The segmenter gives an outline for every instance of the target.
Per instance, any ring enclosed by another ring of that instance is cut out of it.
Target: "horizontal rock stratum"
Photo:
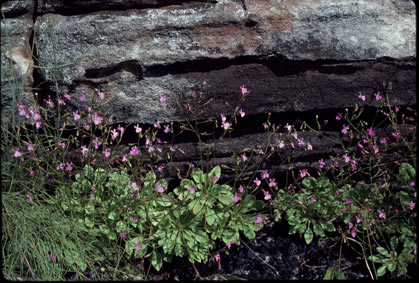
[[[232,110],[230,102],[237,100],[240,85],[245,84],[252,92],[244,107],[248,113],[296,111],[354,106],[359,90],[371,95],[379,86],[383,79],[392,81],[394,89],[400,94],[392,99],[396,104],[415,104],[416,33],[415,20],[416,7],[412,1],[387,0],[373,1],[346,0],[342,1],[308,1],[248,0],[242,1],[221,0],[217,1],[177,1],[178,5],[163,6],[156,8],[98,11],[86,14],[67,16],[56,14],[46,14],[37,18],[35,25],[36,33],[35,41],[41,66],[75,64],[55,69],[61,92],[71,92],[76,96],[82,91],[91,91],[95,88],[99,88],[112,97],[111,110],[116,122],[137,122],[174,121],[185,118],[173,108],[159,102],[159,93],[174,93],[185,103],[191,100],[191,90],[197,89],[205,81],[207,98],[216,98],[202,118],[215,117]],[[42,69],[42,76],[53,86],[53,78],[51,69]]]

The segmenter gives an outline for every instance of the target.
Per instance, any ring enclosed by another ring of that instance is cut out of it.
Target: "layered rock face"
[[[24,2],[34,9],[34,39],[40,66],[51,68],[40,69],[39,80],[46,81],[43,91],[46,95],[55,91],[55,78],[61,95],[69,92],[76,98],[83,92],[92,92],[97,88],[112,97],[111,110],[115,123],[136,123],[173,122],[191,119],[184,112],[178,111],[172,102],[161,103],[159,93],[175,95],[183,105],[194,101],[193,90],[199,90],[205,84],[205,100],[213,99],[199,118],[214,118],[231,113],[240,95],[240,86],[244,85],[251,91],[242,107],[248,117],[269,113],[300,113],[335,110],[353,106],[357,103],[362,106],[375,105],[373,93],[381,89],[383,81],[392,82],[393,90],[390,103],[402,106],[416,105],[416,8],[413,1],[387,0],[374,1],[345,0],[341,1],[319,0],[215,0],[211,1],[149,0],[111,1],[69,1],[37,0]],[[244,134],[240,137],[248,142],[242,145],[256,144],[258,131]],[[359,101],[359,91],[368,96],[367,101]],[[230,151],[223,154],[225,159],[230,155]],[[79,107],[75,98],[72,106]],[[29,34],[21,32],[28,41]]]

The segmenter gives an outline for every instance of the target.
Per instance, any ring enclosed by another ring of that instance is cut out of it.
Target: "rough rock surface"
[[[208,2],[198,1],[177,1],[179,5],[162,6],[168,1],[134,1],[127,8],[143,5],[163,5],[158,8],[136,9],[121,11],[99,11],[88,14],[69,16],[49,14],[37,18],[36,25],[37,33],[36,42],[41,65],[53,66],[52,46],[49,33],[49,22],[53,31],[57,65],[63,65],[73,62],[77,64],[58,69],[57,78],[62,92],[73,92],[76,96],[83,90],[88,92],[98,87],[113,97],[111,111],[115,116],[115,121],[152,123],[156,121],[174,121],[184,118],[174,109],[159,102],[159,92],[170,92],[176,94],[183,102],[187,102],[191,90],[198,88],[204,80],[208,86],[208,99],[216,98],[206,116],[215,117],[231,111],[224,103],[237,100],[238,87],[244,83],[253,92],[244,108],[250,113],[296,111],[353,106],[359,90],[371,95],[377,90],[382,80],[390,80],[398,91],[393,103],[414,105],[416,88],[415,80],[416,50],[415,7],[413,1],[318,1],[221,0]],[[62,5],[54,6],[51,1],[40,1],[47,11],[60,11]],[[52,84],[52,76],[50,70],[43,70],[42,76]]]
[[[1,4],[1,9],[3,12],[5,16],[5,18],[18,17],[16,16],[27,15],[32,15],[35,5],[35,0],[15,0],[13,1],[7,1]]]
[[[16,18],[1,20],[1,69],[1,88],[2,96],[1,107],[2,115],[9,115],[14,111],[12,106],[13,98],[22,101],[26,104],[33,104],[33,95],[31,91],[33,80],[33,61],[31,53],[31,47],[29,43],[29,39],[31,35],[33,27],[33,20],[27,16],[24,16]],[[24,86],[23,93],[21,88],[22,84]]]

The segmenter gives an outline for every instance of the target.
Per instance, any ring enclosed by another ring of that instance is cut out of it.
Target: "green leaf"
[[[390,241],[391,248],[394,250],[396,250],[399,240],[398,239],[396,236],[393,236]]]
[[[377,276],[379,276],[379,277],[384,275],[386,273],[387,265],[383,265],[377,269]]]
[[[113,211],[111,211],[108,217],[109,219],[114,220],[115,220],[116,216],[117,218],[117,213]]]
[[[346,280],[344,273],[343,273],[339,267],[331,267],[326,270],[326,273],[323,279],[324,280],[332,280],[336,279],[341,280]]]
[[[195,169],[192,173],[192,177],[196,183],[201,184],[199,183],[204,183],[205,181],[203,176],[204,176],[203,172],[199,169]]]
[[[393,263],[389,263],[388,265],[388,269],[390,272],[394,272],[396,269],[396,265]]]
[[[313,232],[311,228],[309,227],[308,226],[304,234],[304,238],[307,244],[310,244],[313,239]]]
[[[308,190],[312,190],[316,188],[317,188],[317,181],[314,177],[308,176],[310,177],[305,177],[302,182],[302,185]]]
[[[195,240],[201,243],[207,244],[206,243],[208,242],[206,234],[203,230],[196,230],[195,233]]]
[[[163,263],[162,258],[162,256],[158,251],[154,250],[152,257],[152,258],[151,262],[154,268],[158,271],[161,269]]]
[[[390,257],[390,254],[389,253],[385,248],[381,247],[377,247],[377,251],[381,254],[386,257]]]
[[[217,166],[213,168],[208,175],[209,175],[210,178],[214,178],[213,177],[215,173],[215,176],[219,179],[221,175],[221,168],[218,166]]]

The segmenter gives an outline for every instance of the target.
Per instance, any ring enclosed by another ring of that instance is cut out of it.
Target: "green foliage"
[[[246,195],[239,203],[233,203],[233,188],[227,185],[221,185],[216,183],[221,174],[221,170],[218,166],[212,169],[208,174],[198,169],[191,172],[191,179],[183,179],[180,186],[174,189],[173,192],[161,193],[157,190],[160,186],[167,190],[167,180],[156,180],[156,175],[151,171],[147,172],[138,188],[132,188],[130,178],[124,170],[107,174],[103,169],[95,169],[86,165],[82,173],[75,176],[75,181],[69,187],[61,186],[58,190],[58,197],[64,210],[81,224],[87,227],[92,236],[104,236],[113,241],[119,239],[121,233],[125,233],[125,249],[126,255],[136,258],[151,256],[151,264],[159,271],[164,261],[170,262],[173,256],[187,256],[190,262],[206,262],[211,251],[215,246],[215,240],[221,239],[226,243],[240,241],[240,233],[252,240],[255,236],[255,232],[261,228],[263,224],[257,223],[253,212],[263,209],[264,204],[252,195]]]
[[[324,280],[346,280],[346,278],[344,274],[340,268],[338,267],[331,267],[326,270],[326,273],[323,279]]]

